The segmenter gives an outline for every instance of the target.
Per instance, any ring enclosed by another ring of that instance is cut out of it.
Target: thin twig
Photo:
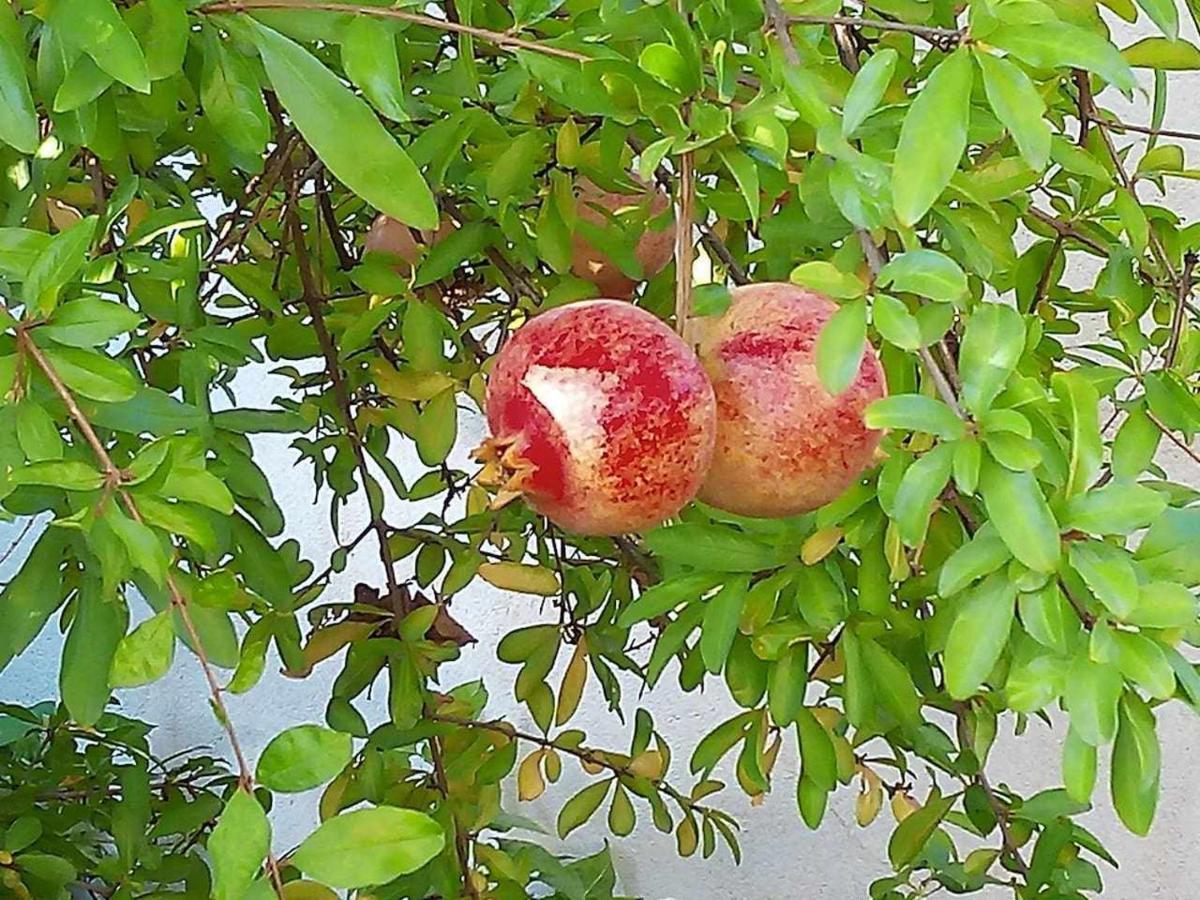
[[[1106,119],[1102,120],[1091,120],[1100,127],[1121,133],[1132,132],[1157,137],[1168,137],[1200,141],[1200,132],[1195,132],[1172,129],[1155,128],[1118,121]]]
[[[676,332],[690,343],[691,333],[690,325],[692,310],[694,248],[692,236],[694,215],[694,172],[692,151],[687,151],[680,156],[677,205],[678,209],[675,226],[675,239],[676,287],[675,302]]]
[[[1034,206],[1030,206],[1025,213],[1050,227],[1062,238],[1071,238],[1097,254],[1106,257],[1110,254],[1108,248],[1079,231],[1073,224],[1064,221]]]
[[[1181,440],[1156,416],[1151,412],[1147,411],[1147,416],[1152,422],[1161,432],[1166,437],[1193,460],[1200,465],[1200,454]]]
[[[29,517],[17,535],[7,549],[0,556],[0,565],[3,565],[12,555],[31,530],[37,520],[33,517]]]
[[[979,760],[980,770],[970,779],[982,789],[995,816],[1001,833],[1003,852],[1011,857],[1014,868],[1023,875],[1028,873],[1028,866],[1020,854],[1019,846],[1009,827],[1010,808],[998,796],[984,773],[982,766],[983,761]],[[961,750],[966,751],[973,743],[967,719],[967,704],[959,701],[955,706],[958,739]]]
[[[1185,314],[1193,287],[1195,270],[1198,258],[1197,253],[1188,253],[1185,257],[1183,270],[1177,286],[1175,307],[1173,313],[1169,339],[1164,359],[1164,367],[1168,369],[1173,367],[1177,358],[1186,321]]]
[[[30,337],[26,329],[17,328],[17,341],[20,351],[34,361],[64,404],[70,417],[74,420],[102,467],[106,482],[115,493],[131,519],[144,526],[145,522],[133,497],[121,485],[124,475],[115,463],[84,413],[50,361]],[[240,788],[253,794],[254,778],[223,698],[223,692],[191,615],[189,605],[172,573],[168,570],[165,581],[172,605],[178,613],[194,653],[199,661],[210,692],[211,701],[219,721],[227,736],[238,767]],[[268,854],[268,869],[277,894],[282,894],[282,883],[274,856]]]
[[[953,29],[866,18],[854,16],[838,16],[784,15],[781,10],[777,14],[772,7],[779,9],[778,4],[771,0],[766,5],[773,19],[778,22],[781,15],[785,23],[813,25],[840,26],[908,33],[924,38],[940,49],[951,49],[966,38],[966,28]]]
[[[240,13],[253,10],[283,9],[288,10],[323,11],[396,19],[448,32],[467,35],[489,42],[507,50],[525,50],[580,62],[588,62],[590,57],[578,52],[515,37],[511,35],[424,15],[391,8],[366,6],[328,2],[309,2],[305,0],[223,0],[201,7],[198,11],[205,14],[222,13]]]

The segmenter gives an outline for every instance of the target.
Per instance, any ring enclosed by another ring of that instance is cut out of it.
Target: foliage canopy
[[[591,781],[560,805],[561,837],[600,816],[621,837],[646,817],[686,854],[740,853],[731,795],[795,789],[800,819],[818,828],[830,794],[857,783],[859,823],[872,822],[889,796],[896,823],[877,900],[1010,886],[1017,897],[1075,898],[1100,889],[1104,846],[1075,820],[1094,796],[1098,756],[1111,758],[1111,799],[1129,829],[1147,833],[1159,798],[1158,707],[1172,701],[1200,707],[1198,493],[1154,462],[1161,443],[1195,456],[1200,329],[1193,293],[1200,232],[1167,205],[1171,185],[1195,177],[1182,145],[1200,135],[1162,130],[1175,71],[1200,69],[1200,48],[1178,35],[1196,25],[1197,0],[871,0],[863,4],[742,0],[467,0],[423,5],[282,0],[21,0],[0,4],[0,508],[22,526],[0,602],[0,669],[56,621],[64,633],[60,706],[5,707],[0,722],[0,892],[13,897],[273,897],[522,897],[607,898],[617,889],[609,855],[559,860],[527,836],[513,800],[539,797],[568,765],[581,764]],[[616,540],[566,535],[516,502],[495,511],[456,450],[459,412],[481,404],[489,355],[528,316],[593,292],[571,272],[572,236],[582,234],[636,279],[638,236],[669,225],[635,203],[599,227],[578,216],[579,179],[620,191],[651,180],[676,193],[681,261],[643,284],[637,302],[668,320],[720,313],[733,283],[791,279],[837,298],[842,311],[820,340],[821,377],[836,390],[869,339],[881,350],[891,396],[869,410],[886,457],[855,489],[813,514],[776,522],[742,519],[694,503],[676,523]],[[233,772],[201,753],[165,762],[150,755],[144,726],[105,711],[111,692],[148,684],[198,657],[229,740]],[[223,698],[255,689],[272,653],[293,678],[323,667],[338,671],[321,725],[299,722],[247,760]],[[313,481],[340,546],[327,561],[303,559],[261,461],[263,434],[284,435]],[[1026,797],[985,775],[998,729],[1024,730],[1034,716],[1064,734],[1060,786]],[[550,599],[543,622],[474,647],[451,603],[475,581]],[[688,748],[655,726],[655,685],[726,692],[740,711]],[[420,231],[454,226],[407,270],[361,252],[362,236],[380,211]],[[321,822],[295,851],[271,846],[271,795],[323,787]],[[584,691],[598,692],[631,729],[627,747],[599,748],[572,722]],[[498,655],[512,679],[445,685],[438,669],[463,653]],[[488,718],[486,694],[510,680],[534,727]],[[378,576],[349,595],[325,589],[354,558],[379,556]],[[269,369],[289,388],[266,409],[239,399]],[[1103,105],[1120,93],[1148,97],[1148,122],[1124,122]],[[372,685],[387,686],[387,721],[371,728],[358,707]],[[369,525],[347,537],[341,522],[349,503],[369,509]],[[1148,37],[1116,41],[1109,27],[1143,17]],[[800,751],[799,778],[779,777],[777,755]]]

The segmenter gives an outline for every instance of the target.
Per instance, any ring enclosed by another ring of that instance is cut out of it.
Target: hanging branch
[[[305,0],[222,0],[202,7],[198,11],[205,14],[240,13],[255,10],[288,10],[323,11],[400,20],[448,32],[468,35],[491,43],[508,51],[525,50],[579,62],[590,62],[590,56],[577,52],[515,37],[511,35],[398,9],[327,2],[309,2]]]
[[[690,343],[693,285],[694,248],[692,240],[695,195],[694,182],[694,164],[692,151],[687,151],[680,156],[680,169],[677,190],[677,214],[675,228],[675,244],[674,251],[676,270],[675,316],[677,333]]]
[[[21,354],[31,359],[47,380],[64,405],[70,417],[76,424],[101,466],[107,490],[114,492],[130,518],[142,526],[147,527],[133,496],[122,487],[125,475],[115,463],[84,413],[50,361],[29,335],[27,327],[16,326],[17,345]],[[172,572],[168,570],[165,581],[171,604],[178,613],[208,686],[213,709],[227,737],[237,765],[239,788],[252,795],[255,781],[223,697],[224,689],[219,683],[190,612],[189,604]],[[281,896],[283,888],[276,858],[269,851],[266,865],[276,893]]]

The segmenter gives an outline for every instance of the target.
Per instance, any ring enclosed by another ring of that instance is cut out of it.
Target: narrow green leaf
[[[570,798],[560,811],[557,821],[557,832],[560,838],[566,838],[571,832],[585,824],[600,806],[614,780],[604,780],[589,785]]]
[[[1140,584],[1136,606],[1124,617],[1124,621],[1137,626],[1149,628],[1183,628],[1195,625],[1198,611],[1196,597],[1182,585],[1171,582],[1160,581]]]
[[[361,99],[355,96],[327,68],[301,46],[269,28],[255,22],[255,39],[273,87],[298,130],[336,177],[367,202],[389,216],[417,229],[436,229],[439,217],[433,196],[416,166]]]
[[[809,709],[801,707],[796,712],[795,719],[802,760],[802,776],[810,780],[818,787],[828,792],[835,789],[837,781],[837,764],[835,748],[829,734]]]
[[[980,489],[988,515],[1003,540],[1016,558],[1031,569],[1049,574],[1056,570],[1061,554],[1058,526],[1036,479],[1030,472],[1015,472],[986,459],[981,469]]]
[[[37,117],[25,68],[25,49],[19,35],[21,34],[11,6],[6,5],[0,11],[0,141],[27,155],[34,154],[40,142]]]
[[[1175,0],[1136,0],[1138,5],[1170,41],[1175,41],[1179,34],[1179,20],[1177,6]]]
[[[115,653],[127,627],[128,615],[125,605],[117,596],[105,596],[98,582],[88,581],[81,589],[76,600],[76,611],[63,648],[59,682],[63,701],[75,722],[84,726],[93,726],[103,713],[109,698],[109,675]]]
[[[889,713],[904,725],[911,726],[919,724],[921,720],[921,702],[909,671],[897,658],[876,641],[860,636],[859,641],[863,661],[871,675],[874,696],[880,700]]]
[[[115,688],[136,687],[154,682],[168,671],[174,658],[175,634],[169,611],[163,611],[139,624],[135,629],[121,639],[116,649],[108,679],[109,685]]]
[[[893,833],[888,843],[888,856],[894,868],[900,869],[915,859],[954,804],[954,797],[940,797],[935,790],[922,808],[913,812],[903,820]]]
[[[270,848],[271,828],[265,813],[255,796],[238,787],[229,798],[207,842],[213,875],[213,900],[244,900]]]
[[[1117,705],[1124,687],[1124,682],[1120,672],[1114,665],[1092,662],[1084,652],[1076,657],[1066,681],[1063,697],[1064,703],[1070,715],[1071,727],[1084,742],[1094,747],[1104,746],[1114,738],[1117,726]]]
[[[838,309],[821,330],[815,349],[817,372],[822,385],[832,395],[840,394],[850,386],[858,372],[866,346],[866,300],[860,299],[845,304]]]
[[[1004,573],[995,573],[981,584],[964,594],[947,638],[944,659],[946,687],[952,698],[964,699],[972,695],[983,683],[994,667],[1005,647],[1012,626],[1017,590]]]
[[[768,684],[768,708],[776,725],[783,728],[795,721],[803,705],[805,691],[807,686],[807,664],[808,658],[807,645],[799,643],[789,646],[771,666]]]
[[[1083,376],[1076,372],[1055,372],[1051,378],[1052,389],[1065,407],[1071,443],[1071,452],[1069,460],[1068,482],[1064,490],[1068,497],[1087,489],[1100,473],[1103,447],[1100,431],[1098,407],[1099,399],[1097,391]]]
[[[783,564],[795,556],[760,541],[753,537],[724,526],[686,523],[655,529],[645,535],[645,544],[654,554],[676,562],[712,572],[755,572]]]
[[[919,546],[924,540],[934,502],[945,487],[950,477],[954,452],[953,444],[941,443],[925,453],[906,470],[897,490],[894,502],[895,518],[901,537],[905,544],[914,547]]]
[[[204,44],[204,53],[200,79],[200,101],[207,124],[233,149],[249,156],[259,156],[264,152],[271,135],[271,122],[264,100],[258,75],[248,59],[210,33]]]
[[[1095,747],[1082,740],[1073,730],[1069,729],[1064,741],[1062,753],[1062,770],[1064,787],[1068,796],[1074,801],[1080,803],[1090,803],[1094,790],[1096,777],[1097,752]]]
[[[959,364],[963,382],[962,399],[965,407],[977,415],[987,411],[991,403],[1004,387],[1025,348],[1025,324],[1020,314],[1013,308],[997,303],[984,303],[975,310],[968,321],[960,350]]]
[[[98,221],[97,216],[90,216],[53,237],[29,269],[22,286],[22,295],[26,303],[45,314],[49,314],[57,304],[63,288],[76,277],[84,266]]]
[[[394,28],[385,20],[364,15],[357,15],[349,18],[343,29],[341,38],[342,62],[347,75],[381,114],[396,122],[408,121]]]
[[[117,80],[142,93],[150,93],[150,78],[145,56],[141,46],[111,0],[53,0],[47,20],[57,31],[66,45],[79,49],[88,54],[98,66]]]
[[[1129,66],[1141,68],[1149,68],[1161,71],[1184,71],[1200,69],[1200,48],[1190,41],[1182,39],[1170,40],[1159,37],[1146,37],[1123,49],[1120,54]]]
[[[760,212],[760,200],[759,179],[757,165],[751,157],[738,149],[719,150],[721,159],[732,175],[746,203],[752,224],[757,224]]]
[[[1033,24],[1004,24],[989,33],[988,43],[1006,50],[1031,66],[1045,68],[1076,67],[1098,74],[1112,85],[1127,93],[1137,86],[1132,73],[1119,51],[1107,40],[1091,30],[1059,21],[1050,21]]]
[[[724,665],[735,637],[749,585],[749,578],[744,576],[730,579],[707,604],[703,621],[700,647],[703,660],[708,671],[714,673],[720,672]]]
[[[892,77],[898,60],[898,53],[888,46],[871,54],[866,62],[855,76],[843,105],[842,128],[843,137],[849,138],[857,129],[877,108]]]
[[[680,576],[661,582],[646,589],[618,615],[618,627],[627,628],[639,622],[651,619],[670,611],[683,602],[697,600],[723,581],[720,574],[698,573]]]
[[[1044,117],[1045,103],[1031,81],[1022,69],[1007,59],[981,51],[974,56],[982,72],[986,95],[989,103],[999,120],[1012,135],[1025,161],[1036,171],[1042,171],[1050,161],[1051,129]]]
[[[938,578],[938,594],[944,598],[953,596],[976,580],[993,572],[1011,559],[1012,554],[991,523],[986,521],[972,538],[954,551],[943,564]]]
[[[1093,490],[1073,496],[1067,504],[1064,513],[1064,527],[1099,535],[1119,535],[1128,534],[1152,524],[1167,509],[1167,501],[1162,494],[1143,485],[1115,482]]]
[[[964,299],[968,292],[968,284],[966,276],[959,265],[953,259],[935,250],[917,249],[898,254],[886,264],[880,272],[877,280],[879,285],[897,292],[913,293],[933,300],[946,301],[956,301]]]
[[[866,291],[866,285],[857,276],[842,271],[829,261],[817,260],[803,263],[792,270],[790,277],[791,282],[811,289],[837,299],[856,299],[862,297]]]
[[[141,316],[124,305],[88,297],[72,301],[57,308],[48,323],[38,331],[63,345],[81,348],[101,346],[113,338],[134,329],[141,321]]]
[[[1174,672],[1161,645],[1146,635],[1114,630],[1112,636],[1117,652],[1117,665],[1126,678],[1143,689],[1152,697],[1159,700],[1171,699],[1176,689],[1176,680]]]
[[[919,394],[898,394],[872,402],[865,412],[864,420],[869,427],[875,429],[897,428],[927,433],[949,441],[961,440],[966,434],[963,421],[942,401]]]
[[[1096,541],[1075,541],[1070,544],[1069,557],[1070,564],[1100,601],[1117,616],[1122,618],[1132,612],[1139,600],[1138,578],[1127,551]]]
[[[1079,631],[1078,620],[1056,581],[1049,580],[1039,590],[1021,593],[1018,598],[1018,609],[1023,627],[1028,634],[1041,645],[1064,654],[1069,651],[1069,638]]]
[[[914,226],[938,199],[956,170],[966,147],[970,97],[973,78],[973,69],[968,51],[960,48],[936,66],[905,116],[893,164],[892,187],[893,207],[901,225]]]
[[[1113,804],[1122,822],[1135,834],[1148,835],[1154,818],[1159,796],[1161,764],[1161,752],[1157,735],[1155,717],[1150,708],[1133,692],[1126,692],[1120,703],[1119,725],[1113,750],[1110,782]]]
[[[1129,411],[1128,417],[1119,430],[1113,443],[1112,452],[1112,465],[1113,473],[1116,478],[1129,479],[1135,478],[1148,468],[1154,457],[1160,442],[1162,434],[1146,412],[1142,404]]]

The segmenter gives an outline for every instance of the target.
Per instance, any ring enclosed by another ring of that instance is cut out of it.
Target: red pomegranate
[[[635,254],[646,278],[651,278],[665,267],[673,257],[674,229],[658,220],[672,205],[669,196],[660,189],[648,185],[642,193],[630,194],[605,191],[587,179],[580,179],[576,207],[577,216],[583,221],[600,229],[614,227],[611,216],[622,217],[625,212],[640,208],[639,220],[647,223],[637,242]],[[593,283],[603,297],[630,299],[634,295],[638,282],[630,278],[604,253],[589,242],[580,230],[573,235],[572,254],[572,274]]]
[[[626,302],[604,299],[574,303],[539,315],[520,328],[496,356],[487,391],[486,412],[492,436],[475,454],[485,465],[479,481],[499,487],[497,505],[523,494],[531,506],[565,529],[579,534],[610,535],[646,529],[677,513],[696,494],[712,456],[716,407],[711,386],[694,352],[655,316]]]
[[[729,310],[708,326],[700,342],[699,355],[712,380],[717,399],[718,421],[713,463],[698,496],[707,503],[730,512],[757,517],[786,517],[815,509],[836,498],[856,480],[871,462],[882,433],[867,428],[862,417],[867,405],[886,394],[884,374],[875,353],[869,346],[851,387],[833,397],[821,386],[815,366],[815,346],[820,331],[838,307],[824,296],[788,283],[764,283],[735,288]]]
[[[435,232],[415,231],[406,224],[380,213],[373,222],[364,240],[364,252],[382,255],[393,263],[396,271],[406,277],[431,244],[443,239],[455,229],[450,221],[444,221]]]

